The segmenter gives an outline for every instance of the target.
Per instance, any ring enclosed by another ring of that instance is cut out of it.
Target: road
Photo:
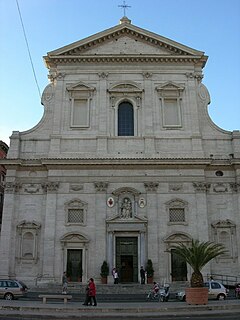
[[[222,320],[220,319],[229,320],[239,320],[239,313],[237,312],[238,313],[219,314],[215,314],[207,315],[209,314],[199,315],[187,315],[182,316],[174,315],[160,315],[162,316],[157,315],[154,317],[149,317],[149,315],[146,319],[146,315],[140,315],[136,317],[136,316],[125,318],[127,317],[123,314],[118,316],[105,316],[105,315],[100,318],[101,317],[92,316],[94,317],[87,316],[73,317],[69,315],[68,317],[55,318],[41,315],[41,314],[34,316],[30,315],[32,316],[26,317],[28,316],[19,315],[19,317],[16,316],[0,315],[0,320],[20,320],[18,319],[25,320],[37,320],[41,319],[48,320],[67,320],[65,319],[74,320],[93,320],[97,319],[112,320],[146,320],[144,319],[150,320],[154,320],[158,319],[165,320],[192,320],[190,319],[199,320]]]

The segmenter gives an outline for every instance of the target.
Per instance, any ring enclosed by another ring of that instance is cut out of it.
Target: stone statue
[[[121,205],[121,212],[120,216],[123,218],[128,218],[132,217],[132,204],[129,198],[124,198]]]

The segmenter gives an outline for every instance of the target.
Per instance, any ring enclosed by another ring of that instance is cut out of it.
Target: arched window
[[[134,136],[134,113],[132,104],[126,101],[120,104],[118,108],[118,136]]]

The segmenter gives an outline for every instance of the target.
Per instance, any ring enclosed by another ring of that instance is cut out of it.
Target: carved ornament
[[[193,183],[193,188],[194,186],[195,191],[200,192],[208,192],[210,188],[211,184],[209,183],[199,182],[195,182],[197,183]]]
[[[144,186],[146,190],[146,191],[150,191],[153,192],[157,191],[159,184],[158,182],[144,182]]]
[[[110,183],[106,182],[94,182],[95,190],[98,192],[103,192],[107,191],[108,185]]]

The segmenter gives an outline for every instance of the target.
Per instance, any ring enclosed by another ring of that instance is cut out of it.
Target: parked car
[[[228,289],[225,288],[220,282],[216,281],[208,281],[204,283],[204,287],[208,287],[208,299],[214,299],[221,300],[225,300],[228,294]],[[181,301],[185,301],[186,299],[185,290],[183,290],[176,293],[176,299],[180,300]]]
[[[15,299],[19,297],[22,297],[26,295],[28,290],[28,287],[21,281],[9,279],[0,279],[0,298],[4,298],[6,300],[11,300]]]

